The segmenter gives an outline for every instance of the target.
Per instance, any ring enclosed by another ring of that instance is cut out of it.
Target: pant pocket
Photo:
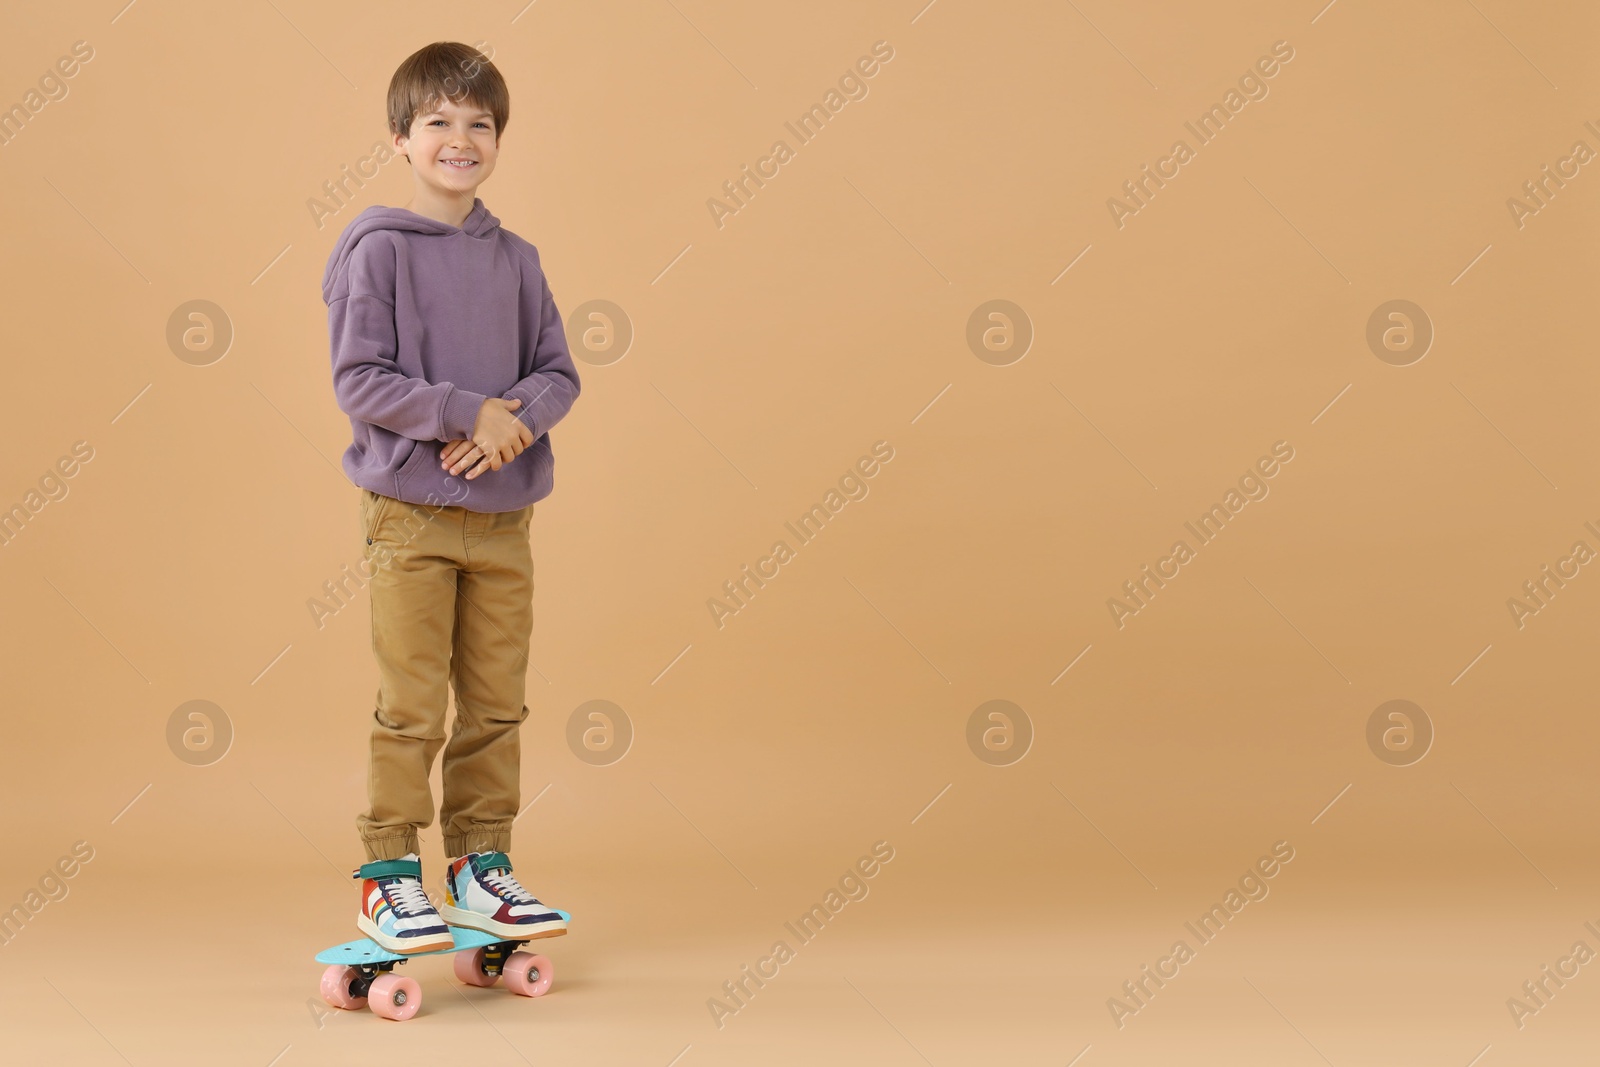
[[[371,546],[393,498],[364,489],[362,514],[363,524],[363,535],[367,544]]]

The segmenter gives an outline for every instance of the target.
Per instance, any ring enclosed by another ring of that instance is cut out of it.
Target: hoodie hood
[[[442,236],[464,233],[479,239],[491,239],[499,233],[499,220],[488,211],[481,198],[475,198],[473,207],[459,228],[399,207],[370,206],[353,219],[338,238],[327,263],[322,287],[325,303],[331,303],[338,290],[348,291],[346,275],[350,254],[358,243],[367,233],[380,229],[407,231]]]

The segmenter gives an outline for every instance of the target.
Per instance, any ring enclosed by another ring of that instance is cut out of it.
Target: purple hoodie
[[[548,495],[553,489],[553,453],[548,431],[568,413],[581,387],[536,247],[501,226],[477,198],[460,228],[400,208],[373,206],[362,211],[342,232],[327,263],[322,291],[328,307],[334,390],[338,406],[350,416],[355,439],[343,456],[342,467],[355,485],[414,504],[454,504],[479,512],[514,512]],[[523,401],[513,414],[530,428],[535,442],[498,471],[486,470],[471,481],[443,470],[440,455],[444,442],[470,438],[480,406],[489,396]]]

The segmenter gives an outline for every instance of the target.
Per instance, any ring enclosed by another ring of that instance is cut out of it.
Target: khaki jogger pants
[[[371,601],[372,645],[379,672],[368,776],[369,809],[356,819],[368,860],[394,859],[419,850],[418,830],[431,824],[434,812],[429,777],[435,756],[444,747],[440,817],[445,855],[455,857],[474,851],[510,851],[512,824],[519,808],[520,726],[528,715],[525,690],[532,619],[533,570],[528,532],[535,504],[515,512],[482,513],[455,506],[412,505],[362,488],[361,518]],[[456,717],[446,745],[447,680],[455,695]]]

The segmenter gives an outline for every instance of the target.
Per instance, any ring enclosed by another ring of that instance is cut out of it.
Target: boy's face
[[[395,135],[395,148],[407,155],[417,180],[446,195],[470,197],[475,189],[493,172],[498,151],[493,117],[487,110],[473,104],[441,100],[433,103],[413,117],[409,137]]]

